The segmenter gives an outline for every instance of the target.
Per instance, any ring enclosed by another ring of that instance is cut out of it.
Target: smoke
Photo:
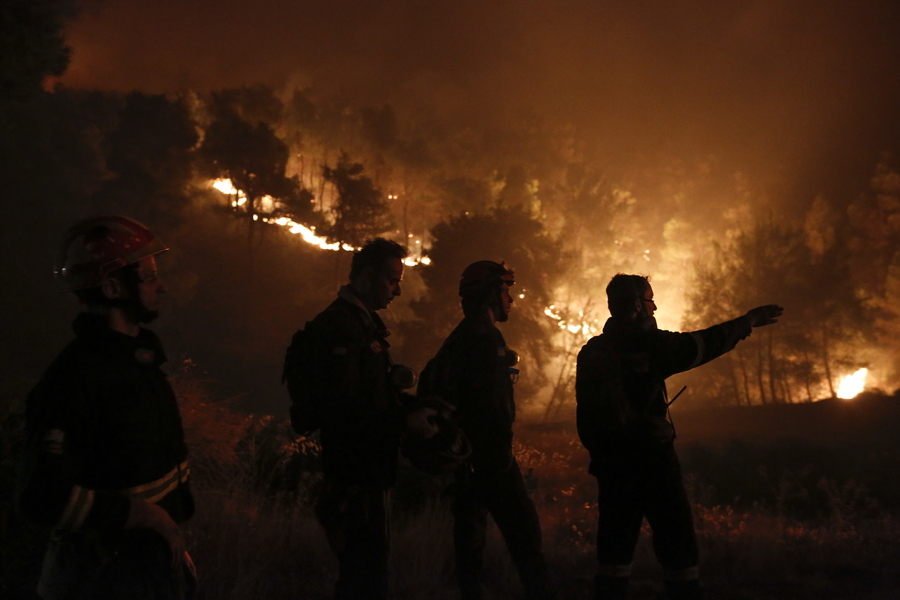
[[[822,185],[815,180],[865,153],[866,166],[900,129],[894,109],[900,96],[900,44],[896,35],[900,7],[887,2],[804,2],[774,3],[746,0],[728,3],[706,1],[618,3],[591,1],[422,2],[401,0],[355,2],[266,0],[252,3],[124,0],[89,3],[67,33],[75,53],[64,83],[78,87],[166,92],[188,88],[200,91],[260,83],[276,86],[310,85],[351,98],[356,105],[389,103],[401,110],[463,126],[502,127],[532,116],[573,124],[609,153],[650,162],[659,152],[723,156],[738,169],[777,185],[797,185],[797,169],[810,171],[802,187]]]

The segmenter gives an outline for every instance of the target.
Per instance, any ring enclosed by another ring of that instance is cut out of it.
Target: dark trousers
[[[316,515],[325,530],[328,541],[339,561],[339,572],[335,590],[335,600],[386,600],[388,592],[389,522],[388,515],[389,493],[385,491],[346,485],[331,481],[325,483],[316,505]]]
[[[600,566],[596,582],[597,598],[624,598],[628,575],[644,517],[652,529],[652,542],[655,554],[665,572],[667,593],[670,597],[699,598],[699,584],[697,574],[698,550],[690,503],[682,479],[680,466],[672,443],[626,453],[618,453],[598,462],[594,471],[599,485],[597,551]]]
[[[483,552],[486,544],[487,518],[489,512],[503,536],[529,599],[548,598],[547,569],[542,549],[542,535],[538,515],[525,487],[524,480],[517,464],[514,460],[511,467],[504,471],[492,471],[485,473],[471,472],[465,469],[458,474],[459,492],[453,503],[455,556],[457,579],[463,600],[478,600],[482,597],[483,569]]]

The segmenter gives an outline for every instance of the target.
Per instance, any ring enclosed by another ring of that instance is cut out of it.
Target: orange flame
[[[852,399],[864,390],[865,384],[868,372],[868,368],[861,368],[854,373],[846,376],[842,379],[837,392],[837,397],[843,399]]]

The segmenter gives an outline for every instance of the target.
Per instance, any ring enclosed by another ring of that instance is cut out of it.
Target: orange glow
[[[595,323],[587,321],[583,311],[579,311],[577,320],[572,318],[566,319],[557,311],[557,307],[552,304],[544,309],[544,314],[557,322],[557,327],[574,335],[580,335],[586,340],[594,336],[599,331]]]
[[[868,373],[868,368],[861,368],[854,373],[846,376],[842,379],[837,392],[837,397],[843,399],[852,399],[863,391]]]
[[[231,202],[232,207],[236,207],[243,206],[247,201],[247,197],[245,193],[235,188],[230,179],[218,179],[211,183],[212,187],[224,194],[234,197]]]

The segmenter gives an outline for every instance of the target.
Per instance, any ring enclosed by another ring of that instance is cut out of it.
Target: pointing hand
[[[773,304],[754,308],[747,312],[745,316],[749,319],[752,327],[758,327],[772,324],[777,322],[778,318],[783,314],[783,307]]]

